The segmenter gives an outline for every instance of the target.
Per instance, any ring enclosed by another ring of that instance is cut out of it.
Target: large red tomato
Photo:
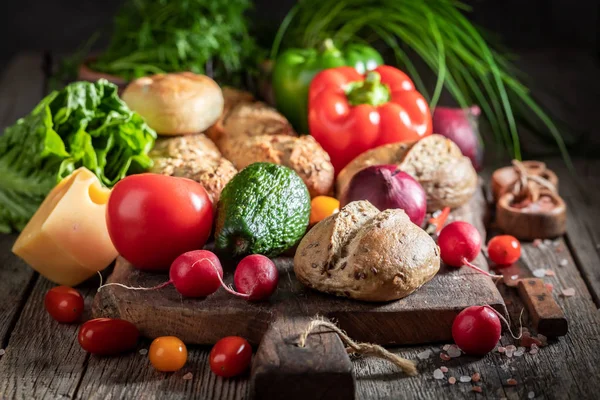
[[[137,268],[145,270],[168,270],[172,262],[180,255],[188,251],[201,249],[210,235],[213,221],[213,207],[205,189],[201,184],[188,179],[148,173],[126,177],[115,185],[108,201],[106,218],[109,235],[115,247],[120,254]]]

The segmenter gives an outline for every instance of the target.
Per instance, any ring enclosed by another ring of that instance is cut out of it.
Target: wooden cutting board
[[[294,275],[292,257],[281,257],[274,260],[280,272],[280,279],[277,291],[268,302],[251,303],[220,290],[205,299],[183,299],[172,286],[154,291],[134,291],[114,286],[105,287],[95,298],[93,310],[95,317],[123,318],[134,323],[144,336],[151,338],[173,334],[189,344],[213,344],[224,336],[235,335],[244,337],[259,348],[253,364],[252,375],[254,395],[258,398],[301,398],[327,396],[334,398],[348,398],[355,392],[350,361],[339,338],[333,332],[311,335],[307,347],[301,348],[296,345],[298,336],[314,316],[319,315],[332,319],[354,339],[385,345],[451,341],[451,327],[454,317],[463,309],[472,305],[488,304],[502,310],[503,300],[491,279],[466,268],[458,269],[444,266],[430,282],[406,298],[389,303],[369,303],[336,297],[310,290],[297,281]],[[167,274],[153,274],[137,271],[123,259],[119,258],[108,281],[139,287],[152,287],[168,279]],[[451,220],[465,220],[475,225],[485,238],[483,218],[486,208],[483,193],[478,191],[469,203],[451,213]],[[227,282],[231,284],[234,266],[223,264]],[[487,270],[485,258],[480,254],[474,263]],[[304,390],[292,390],[299,387]]]

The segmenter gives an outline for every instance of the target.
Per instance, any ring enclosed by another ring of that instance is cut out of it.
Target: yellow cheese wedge
[[[20,235],[12,248],[13,253],[24,259],[28,264],[46,278],[60,285],[74,286],[84,281],[105,268],[116,258],[117,252],[110,239],[105,220],[106,205],[111,191],[102,187],[96,176],[85,168],[79,168],[63,180],[51,191]]]

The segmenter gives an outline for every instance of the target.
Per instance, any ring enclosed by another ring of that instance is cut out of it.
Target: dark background
[[[477,24],[498,35],[504,44],[520,56],[517,66],[532,78],[527,82],[536,98],[549,110],[551,115],[580,139],[577,151],[586,155],[595,155],[600,147],[600,136],[596,134],[596,117],[600,103],[600,35],[598,25],[600,14],[600,1],[596,0],[468,0],[473,7],[470,18]],[[97,31],[110,32],[111,19],[123,0],[19,0],[3,2],[0,20],[0,70],[16,52],[32,50],[66,54],[76,49],[92,34]],[[252,20],[264,46],[268,47],[277,27],[296,0],[256,0]],[[549,147],[531,138],[527,144],[532,149],[542,150]],[[108,34],[95,46],[100,48],[108,41]]]
[[[528,49],[541,47],[598,50],[598,23],[600,8],[598,0],[471,0],[466,2],[473,6],[472,20],[490,30],[499,34],[506,44],[516,49]],[[0,17],[1,57],[5,59],[15,52],[26,49],[68,51],[75,48],[86,38],[99,29],[109,27],[111,18],[123,0],[9,0],[3,2]],[[255,0],[255,14],[252,18],[261,29],[274,29],[296,0]]]

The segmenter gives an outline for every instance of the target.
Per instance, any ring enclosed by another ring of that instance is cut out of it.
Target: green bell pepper
[[[349,44],[341,50],[335,47],[331,39],[326,39],[321,49],[300,49],[294,48],[286,50],[277,57],[272,74],[272,83],[277,109],[285,115],[299,133],[309,134],[308,119],[308,92],[310,84],[315,75],[322,70],[342,66],[353,66],[358,72],[362,74],[383,64],[383,58],[375,49],[369,46],[360,44]]]

